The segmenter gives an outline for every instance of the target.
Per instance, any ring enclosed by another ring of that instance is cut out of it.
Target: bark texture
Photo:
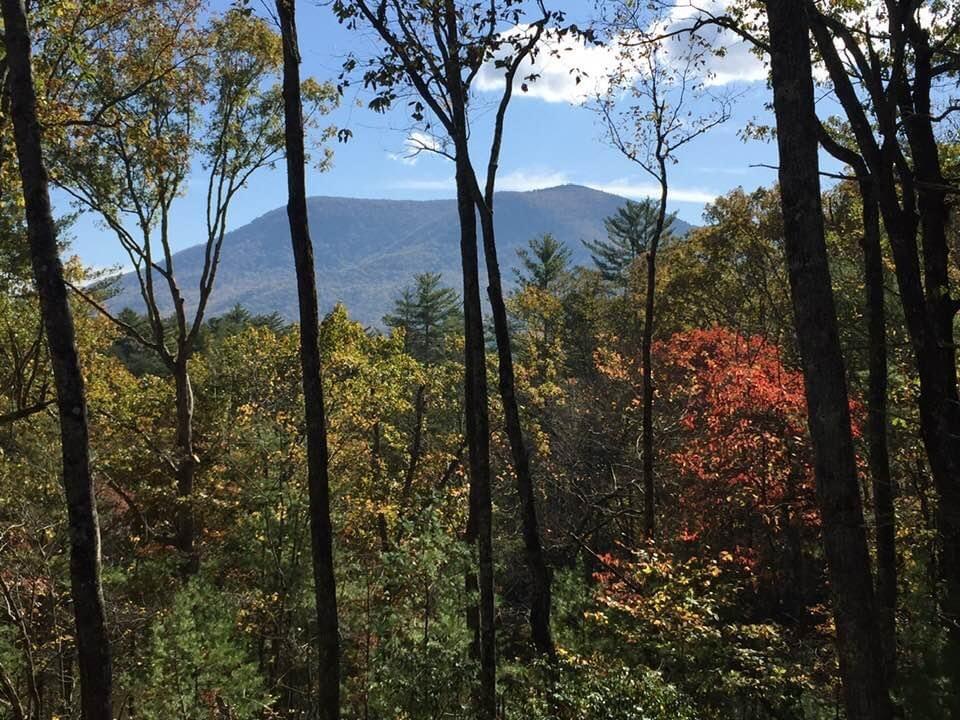
[[[456,178],[464,294],[465,350],[465,416],[471,484],[470,489],[470,516],[467,541],[476,544],[478,554],[479,614],[478,625],[479,635],[480,685],[478,699],[479,716],[485,720],[492,720],[496,715],[496,645],[494,615],[495,610],[492,535],[492,501],[490,459],[488,393],[478,262],[478,238],[476,212],[470,185],[472,175],[465,140],[457,147]],[[465,114],[454,110],[454,118],[462,118],[465,131]]]
[[[283,92],[285,112],[286,165],[288,181],[288,213],[297,281],[300,327],[300,349],[305,407],[311,536],[318,630],[318,707],[322,720],[340,720],[340,655],[336,589],[333,559],[333,538],[330,514],[329,463],[319,340],[319,318],[313,249],[309,232],[306,197],[304,133],[299,66],[300,60],[295,19],[295,0],[277,0],[276,5],[283,42]]]
[[[913,4],[891,4],[885,53],[865,52],[849,29],[834,18],[820,12],[815,4],[808,3],[814,37],[871,177],[894,260],[897,283],[920,385],[918,402],[922,437],[938,497],[937,526],[940,549],[939,570],[943,585],[941,609],[947,636],[944,664],[953,685],[951,712],[960,714],[960,441],[960,395],[958,391],[956,346],[953,335],[953,320],[960,305],[950,294],[947,187],[942,172],[931,110],[932,81],[944,70],[934,67],[930,35],[919,26]],[[869,117],[834,41],[840,40],[856,62],[855,71],[868,80],[864,86],[870,100]]]
[[[554,649],[550,624],[551,604],[551,573],[546,561],[542,545],[530,459],[523,434],[515,385],[515,376],[509,326],[496,247],[491,191],[480,211],[480,215],[488,279],[488,296],[491,304],[498,354],[498,374],[499,388],[505,416],[505,426],[511,450],[521,514],[521,523],[526,560],[530,574],[530,623],[533,642],[539,652],[552,656]]]
[[[888,367],[883,267],[879,213],[871,179],[862,173],[860,181],[864,227],[863,246],[866,314],[868,323],[868,353],[867,426],[868,460],[873,490],[877,566],[876,589],[878,621],[888,682],[892,683],[896,674],[896,625],[897,581],[894,496],[894,489],[890,466],[887,429],[888,420],[887,401]]]
[[[845,374],[827,258],[819,184],[818,141],[806,7],[792,0],[766,0],[771,50],[771,64],[780,166],[779,174],[784,224],[785,245],[798,341],[803,366],[819,505],[837,634],[837,643],[847,716],[852,720],[888,720],[892,712],[880,651],[873,587],[863,514],[857,478]]]
[[[48,189],[48,177],[42,156],[42,138],[36,110],[37,102],[31,67],[31,44],[25,9],[21,0],[3,0],[2,6],[13,125],[26,211],[31,258],[56,387],[62,451],[62,478],[67,504],[70,544],[70,577],[76,629],[77,654],[81,691],[81,713],[84,720],[112,720],[112,663],[101,582],[100,534],[90,462],[87,407],[84,382],[75,341],[75,333],[58,248]]]

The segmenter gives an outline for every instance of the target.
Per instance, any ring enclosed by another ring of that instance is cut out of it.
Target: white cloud
[[[439,153],[444,151],[444,144],[440,139],[432,135],[418,130],[413,130],[404,141],[404,150],[400,153],[388,153],[390,159],[412,166],[416,164],[421,154],[426,152],[435,153]]]
[[[540,42],[540,50],[535,60],[528,58],[521,66],[515,78],[516,95],[540,99],[547,102],[581,104],[593,97],[605,93],[609,85],[608,75],[616,65],[620,52],[617,46],[597,46],[587,43],[583,38],[568,35],[560,39],[556,33],[547,32]],[[492,60],[482,67],[475,80],[475,87],[481,92],[502,91],[505,81],[502,68],[497,68]],[[528,26],[517,26],[508,33],[517,34],[525,31]],[[525,79],[534,74],[539,75],[533,82]],[[500,55],[506,55],[510,49],[506,47]],[[521,88],[525,82],[528,88],[525,93]]]
[[[525,191],[548,188],[569,183],[568,173],[562,172],[530,172],[519,170],[507,173],[498,177],[497,186],[498,190],[509,191]]]
[[[618,179],[612,181],[596,183],[588,182],[582,184],[593,189],[633,199],[652,198],[660,198],[660,188],[656,184],[634,182],[628,179]],[[719,193],[703,189],[677,187],[668,189],[668,198],[670,202],[682,203],[703,204],[712,202],[718,197]]]
[[[540,51],[535,61],[529,59],[523,63],[515,79],[517,96],[534,98],[553,103],[569,103],[579,105],[606,93],[610,86],[610,76],[623,58],[627,34],[622,34],[612,42],[601,46],[588,44],[583,38],[569,35],[559,39],[555,33],[546,33],[540,44]],[[751,83],[767,79],[767,68],[761,59],[754,55],[749,44],[730,31],[708,25],[699,31],[699,35],[713,46],[725,50],[720,54],[706,53],[701,73],[706,86],[722,86],[738,82]],[[666,19],[651,27],[653,31],[676,31],[690,26],[700,11],[721,15],[727,3],[718,0],[705,0],[696,6],[688,2],[674,6]],[[504,85],[503,70],[490,61],[482,67],[474,82],[480,92],[500,92]],[[693,47],[689,34],[682,33],[664,43],[666,59],[683,59]],[[628,71],[622,81],[631,82],[641,74],[640,63],[633,72]],[[522,25],[509,30],[508,34],[525,33],[527,26]],[[524,78],[534,74],[539,76],[529,83]],[[527,84],[527,92],[522,91],[522,84]]]
[[[497,191],[517,191],[522,192],[549,188],[571,183],[576,183],[597,190],[633,199],[650,198],[659,198],[659,186],[653,183],[637,182],[628,178],[622,178],[601,182],[579,181],[571,178],[568,173],[561,171],[538,171],[516,170],[501,175],[498,179]],[[454,177],[441,178],[401,180],[392,186],[399,189],[430,192],[455,191]],[[699,204],[713,202],[720,193],[700,188],[673,187],[669,191],[669,202]]]
[[[712,25],[706,25],[698,30],[699,43],[706,42],[709,48],[722,49],[722,53],[708,52],[703,57],[704,63],[701,73],[704,85],[716,87],[738,82],[751,83],[766,80],[768,72],[764,62],[752,52],[752,46],[731,31]],[[724,14],[729,3],[724,0],[698,0],[694,3],[689,1],[674,5],[665,19],[653,25],[650,30],[655,33],[676,32],[690,27],[699,18],[717,17]],[[679,33],[664,43],[667,60],[674,59],[678,61],[686,57],[692,52],[701,52],[699,44],[687,33]]]

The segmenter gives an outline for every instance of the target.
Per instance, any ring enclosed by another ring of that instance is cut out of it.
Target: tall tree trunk
[[[443,0],[443,27],[447,49],[444,72],[448,97],[451,126],[449,132],[455,148],[455,176],[463,284],[465,349],[464,403],[470,474],[470,508],[466,540],[477,545],[479,598],[478,612],[480,679],[477,697],[477,714],[480,720],[494,720],[497,713],[496,678],[495,593],[492,536],[492,501],[488,393],[483,322],[480,294],[477,219],[474,191],[475,177],[469,155],[467,111],[467,99],[462,82],[461,54],[457,6],[453,0]],[[468,591],[472,583],[468,577]]]
[[[931,293],[929,283],[925,298],[916,251],[918,240],[915,220],[891,208],[891,201],[880,203],[896,266],[897,282],[917,369],[920,388],[918,398],[921,434],[937,496],[936,522],[940,553],[938,569],[943,588],[940,605],[947,636],[944,665],[954,689],[950,696],[954,715],[960,715],[960,441],[960,398],[958,394],[956,356],[952,336],[935,319],[943,299]],[[934,244],[940,231],[924,222],[923,245]]]
[[[180,554],[181,572],[185,577],[195,575],[199,570],[199,554],[196,547],[195,511],[193,504],[193,497],[197,460],[194,449],[193,434],[194,397],[186,359],[176,362],[174,370],[176,405],[177,485],[176,538],[177,548]]]
[[[60,260],[48,189],[48,176],[43,162],[41,132],[36,111],[36,96],[32,74],[30,38],[25,9],[21,0],[2,0],[2,6],[12,117],[27,220],[30,252],[56,387],[61,440],[63,484],[67,503],[70,543],[70,574],[81,690],[81,712],[84,720],[112,720],[112,666],[101,581],[100,536],[90,461],[85,387],[76,345],[74,327]]]
[[[804,4],[789,0],[766,0],[771,49],[771,63],[780,165],[779,177],[784,223],[785,246],[798,341],[803,365],[817,488],[836,627],[838,652],[847,714],[851,720],[888,720],[892,712],[888,689],[880,658],[874,596],[853,444],[846,381],[826,251],[819,181],[818,145],[807,15]]]
[[[876,531],[877,576],[876,581],[878,618],[888,683],[892,683],[896,674],[896,621],[897,585],[894,497],[887,438],[887,351],[884,284],[879,212],[872,180],[863,174],[859,180],[863,209],[864,236],[863,241],[866,313],[868,322],[868,360],[867,425],[869,465],[872,480]]]
[[[466,144],[465,119],[464,115],[463,140],[458,143],[456,165],[457,200],[461,235],[460,243],[464,293],[465,361],[465,415],[471,483],[470,492],[470,516],[467,540],[477,545],[479,561],[479,650],[480,666],[479,716],[484,720],[492,720],[496,715],[496,648],[494,618],[495,609],[492,542],[492,503],[490,461],[488,393],[486,374],[486,362],[480,293],[476,210],[471,186],[473,179]]]
[[[905,26],[914,53],[912,93],[901,98],[902,114],[915,175],[922,240],[921,244],[924,274],[925,306],[929,329],[925,364],[929,392],[921,392],[921,420],[926,416],[924,435],[938,496],[938,524],[941,546],[940,568],[944,584],[941,608],[946,624],[948,642],[944,659],[952,684],[950,712],[960,716],[960,397],[957,374],[957,349],[954,337],[954,320],[960,305],[950,294],[948,229],[950,217],[946,194],[949,185],[942,173],[939,147],[932,122],[931,91],[933,81],[932,56],[929,33],[922,29],[909,12]]]
[[[932,72],[929,36],[917,25],[911,8],[900,8],[890,14],[889,33],[892,57],[901,59],[890,70],[889,90],[884,92],[873,83],[869,87],[882,143],[878,142],[841,57],[834,44],[834,24],[811,3],[807,5],[815,20],[812,30],[875,186],[875,192],[891,246],[901,301],[915,359],[920,387],[918,402],[922,437],[938,497],[938,537],[941,551],[939,569],[943,584],[941,607],[947,634],[945,664],[953,685],[953,714],[960,714],[960,441],[960,397],[958,393],[956,348],[953,336],[953,320],[960,305],[950,294],[948,271],[949,247],[946,237],[948,214],[944,183],[930,109]],[[901,132],[905,129],[912,163],[907,165],[901,145]],[[912,86],[902,59],[912,54]],[[922,243],[918,243],[918,231],[922,229]]]
[[[642,463],[644,494],[644,532],[647,539],[652,540],[655,534],[656,520],[654,465],[653,399],[654,393],[652,366],[652,342],[655,319],[656,263],[659,246],[666,222],[668,188],[666,180],[666,163],[664,158],[658,156],[660,179],[660,194],[656,226],[646,256],[646,270],[645,306],[641,346],[643,414],[642,421],[642,440],[643,454]]]
[[[496,246],[493,207],[493,195],[491,191],[485,199],[480,214],[488,282],[488,295],[491,304],[498,354],[498,371],[499,389],[503,405],[506,430],[511,449],[521,510],[522,533],[531,583],[530,600],[530,621],[532,638],[539,653],[553,656],[554,648],[550,625],[551,601],[551,574],[544,555],[540,534],[534,487],[528,452],[524,440],[515,388],[515,376],[509,327]]]
[[[405,475],[401,498],[405,506],[411,493],[422,451],[422,444],[426,407],[426,385],[420,384],[417,388],[414,403],[414,427],[409,452],[409,459]]]
[[[306,197],[304,135],[299,66],[300,60],[295,19],[295,0],[277,0],[276,5],[283,42],[283,91],[285,114],[286,165],[288,180],[288,214],[297,280],[300,326],[300,344],[306,424],[309,498],[314,582],[318,627],[318,712],[322,720],[340,720],[340,666],[339,635],[329,491],[328,452],[319,342],[319,318],[313,249],[309,233]]]

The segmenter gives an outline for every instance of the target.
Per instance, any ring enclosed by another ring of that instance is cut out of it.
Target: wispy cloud
[[[404,141],[404,150],[399,153],[388,153],[388,158],[410,166],[415,165],[423,153],[441,153],[444,149],[443,142],[438,138],[423,131],[413,130]]]
[[[560,171],[552,171],[544,172],[517,170],[505,174],[499,177],[497,184],[498,189],[508,191],[526,191],[547,188],[570,183],[568,173]]]
[[[723,50],[718,53],[707,53],[703,55],[704,63],[700,71],[705,86],[723,86],[735,83],[752,83],[766,80],[768,72],[763,60],[754,53],[751,45],[732,32],[714,25],[705,25],[697,31],[698,41],[688,33],[677,34],[663,45],[668,62],[671,58],[681,59],[693,52],[699,53],[696,43],[706,41],[710,47]],[[650,29],[654,32],[671,33],[691,27],[698,18],[722,16],[731,3],[726,0],[698,0],[694,2],[688,0],[676,3],[666,18]]]
[[[632,199],[653,198],[659,197],[659,186],[652,183],[638,182],[628,178],[620,178],[607,181],[587,181],[574,178],[564,171],[515,170],[498,177],[497,187],[498,191],[527,191],[544,189],[566,184],[578,184],[600,191]],[[453,192],[455,188],[454,178],[450,176],[445,178],[403,179],[393,184],[394,188],[414,191],[431,192]],[[720,193],[706,189],[679,186],[670,188],[669,195],[670,202],[675,203],[703,204],[713,202]]]
[[[593,189],[632,199],[659,198],[660,194],[660,187],[652,183],[641,183],[633,182],[628,179],[619,179],[607,182],[586,182],[582,184]],[[681,187],[671,187],[668,193],[668,201],[676,203],[704,204],[713,202],[717,197],[719,193],[704,189]]]
[[[615,44],[599,46],[588,43],[581,37],[570,35],[560,37],[554,32],[546,32],[540,43],[540,50],[536,58],[529,58],[523,62],[515,78],[515,90],[518,96],[530,97],[553,103],[568,103],[579,105],[606,92],[609,85],[608,76],[618,62],[620,50]],[[482,66],[475,80],[475,87],[481,92],[501,91],[505,83],[503,68],[496,67],[496,61],[509,54],[510,48],[505,46],[501,53]],[[521,25],[510,30],[507,34],[517,34],[525,32],[529,26]],[[532,74],[537,76],[533,82],[527,80]]]
[[[619,74],[618,82],[630,83],[641,75],[643,63],[638,61],[634,70],[617,71],[618,66],[626,60],[629,34],[622,34],[602,45],[589,44],[583,37],[546,32],[540,43],[540,51],[535,59],[526,59],[515,78],[516,96],[538,99],[547,102],[581,105],[608,92],[611,74]],[[698,31],[699,37],[724,52],[703,54],[699,72],[705,86],[725,86],[734,83],[753,83],[767,79],[767,69],[763,61],[754,54],[750,45],[728,30],[708,25]],[[699,14],[722,15],[729,3],[724,0],[701,0],[695,4],[680,0],[664,19],[650,27],[652,32],[671,32],[690,27]],[[481,92],[501,91],[505,82],[503,68],[496,67],[496,62],[510,52],[507,46],[482,67],[475,80],[475,87]],[[689,34],[681,33],[663,44],[664,58],[668,63],[673,57],[679,62],[693,51],[700,54],[699,47]],[[527,31],[528,25],[518,25],[505,34],[519,34]],[[536,79],[532,81],[525,79],[536,74]]]

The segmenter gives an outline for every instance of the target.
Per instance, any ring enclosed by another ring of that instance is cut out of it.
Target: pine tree
[[[560,242],[550,232],[530,239],[528,248],[517,249],[517,254],[524,269],[515,270],[516,277],[522,287],[533,286],[543,290],[550,289],[568,273],[571,256],[571,252],[564,243]]]
[[[404,289],[395,303],[394,312],[384,317],[385,325],[394,328],[403,328],[405,335],[405,348],[408,353],[425,363],[439,362],[443,355],[443,341],[447,334],[462,322],[459,297],[454,289],[441,285],[442,278],[439,273],[422,273],[414,276],[413,284]]]
[[[657,202],[648,198],[639,202],[629,201],[612,216],[605,219],[604,223],[607,234],[607,240],[583,241],[586,248],[590,251],[592,259],[604,279],[619,286],[625,285],[629,269],[633,262],[647,251],[656,229],[659,209]],[[669,214],[663,229],[663,240],[668,240],[676,214]]]

